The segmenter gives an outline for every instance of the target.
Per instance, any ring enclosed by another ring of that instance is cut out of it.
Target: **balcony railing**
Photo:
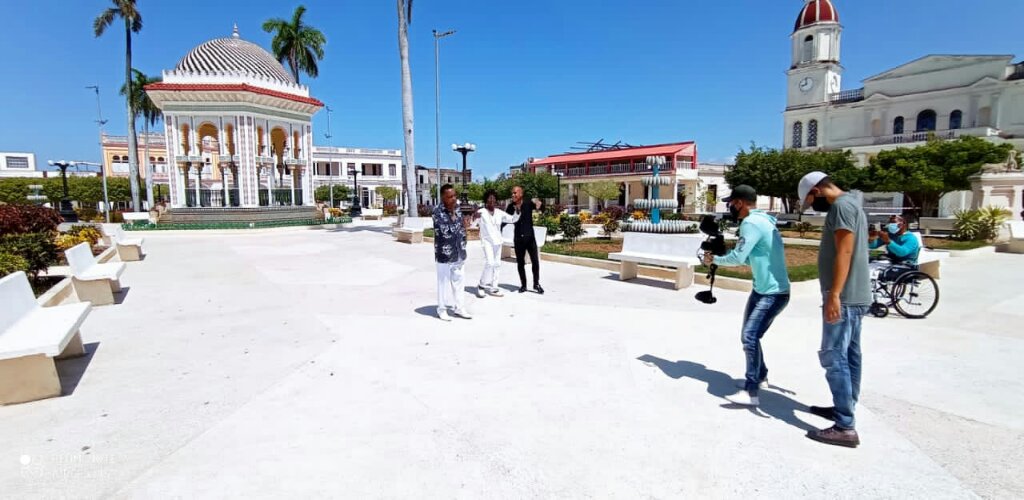
[[[585,166],[569,167],[560,166],[551,169],[552,172],[561,173],[568,178],[609,175],[640,174],[648,173],[652,172],[652,168],[644,163],[635,163],[633,164],[602,164]],[[695,171],[693,162],[689,161],[681,162],[677,163],[678,169],[682,171],[691,170]],[[677,169],[670,164],[660,169],[660,173],[674,173]],[[538,167],[537,171],[540,172],[542,168]]]
[[[979,127],[967,129],[950,129],[931,131],[916,131],[878,136],[865,136],[833,141],[825,146],[832,148],[842,148],[897,144],[907,144],[927,141],[931,137],[944,140],[955,139],[966,136],[981,137],[991,137],[999,135],[999,131],[990,127]]]
[[[862,89],[849,90],[831,94],[829,96],[829,102],[832,104],[841,104],[861,101],[865,99],[863,87]]]
[[[1007,79],[1010,80],[1015,80],[1024,79],[1024,62],[1013,65],[1015,66],[1010,75]]]

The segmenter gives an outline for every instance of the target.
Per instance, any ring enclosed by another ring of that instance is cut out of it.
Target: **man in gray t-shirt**
[[[859,397],[861,374],[861,356],[860,339],[862,318],[867,313],[871,302],[870,271],[868,264],[868,223],[858,199],[840,189],[823,172],[812,172],[799,181],[798,194],[805,207],[810,204],[816,212],[828,212],[822,234],[818,263],[819,277],[823,299],[823,327],[819,360],[826,373],[826,378],[833,397],[833,407],[810,407],[810,412],[835,422],[831,428],[808,432],[808,438],[828,444],[850,447],[859,446],[859,437],[855,429],[854,410]]]

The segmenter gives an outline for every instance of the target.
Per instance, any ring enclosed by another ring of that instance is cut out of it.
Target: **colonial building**
[[[395,203],[399,206],[405,206],[405,198],[400,195],[398,200],[386,200],[377,194],[377,188],[385,186],[392,187],[403,192],[402,152],[398,149],[384,149],[313,146],[313,179],[314,187],[342,184],[346,185],[352,190],[358,182],[360,201],[362,207],[380,207],[386,202]]]
[[[320,101],[310,96],[308,87],[299,85],[272,55],[257,45],[241,39],[236,28],[232,36],[208,41],[192,49],[172,70],[163,72],[163,81],[146,86],[147,94],[162,111],[168,152],[170,197],[171,207],[191,207],[313,205],[312,116],[324,106]],[[204,174],[207,180],[220,180],[220,189],[214,189],[203,182]]]
[[[861,88],[842,90],[841,46],[843,31],[839,14],[832,0],[806,0],[798,16],[791,38],[792,64],[788,71],[787,107],[784,116],[784,144],[786,148],[807,149],[844,149],[852,152],[860,164],[865,165],[872,156],[883,150],[919,145],[932,136],[949,139],[965,136],[981,137],[994,142],[1011,141],[1020,149],[1024,141],[1024,63],[1013,63],[1013,55],[929,55],[865,79]]]
[[[7,177],[44,177],[44,173],[36,170],[36,158],[34,153],[10,152],[0,152],[0,178]]]
[[[435,168],[418,165],[416,166],[417,199],[419,204],[433,204],[434,197],[431,193],[432,186],[451,184],[457,186],[461,186],[463,182],[463,173],[461,169],[456,169],[440,168],[440,182],[438,179],[438,170]],[[472,182],[472,169],[465,170],[465,183],[468,184]]]

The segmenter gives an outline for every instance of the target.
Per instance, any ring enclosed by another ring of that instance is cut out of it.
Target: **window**
[[[389,176],[394,177],[398,176],[397,175],[397,168],[395,164],[389,164]]]
[[[793,126],[792,137],[792,148],[799,148],[803,147],[802,145],[803,131],[803,127],[802,122],[797,121]]]
[[[937,116],[935,111],[930,109],[920,112],[917,117],[916,126],[916,132],[928,131],[932,131],[936,130],[937,120]]]
[[[371,164],[367,163],[362,165],[362,174],[364,175],[379,176],[383,175],[383,164]]]
[[[802,62],[811,62],[814,58],[814,37],[809,35],[805,39],[803,45],[803,53]]]
[[[894,135],[898,134],[902,134],[904,131],[904,118],[901,116],[899,116],[894,119],[893,124],[893,133]]]
[[[11,169],[26,169],[30,168],[29,162],[29,158],[25,156],[7,156],[6,159],[6,168]]]
[[[114,155],[112,158],[112,163],[111,168],[112,172],[117,173],[129,173],[128,157],[124,156]]]
[[[962,119],[963,115],[961,110],[955,110],[950,114],[949,125],[948,129],[953,130],[962,129]]]
[[[425,184],[425,180],[423,174],[419,175],[419,184]]]
[[[807,145],[809,147],[817,147],[818,143],[818,120],[812,120],[808,122]]]

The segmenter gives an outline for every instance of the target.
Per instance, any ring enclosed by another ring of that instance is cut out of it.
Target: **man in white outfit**
[[[485,207],[478,210],[476,221],[480,229],[480,240],[485,258],[485,265],[477,289],[477,297],[484,298],[488,294],[498,297],[503,296],[498,286],[501,263],[502,238],[501,231],[502,224],[515,223],[515,218],[504,211],[496,208],[497,198],[496,191],[488,190],[484,195]]]
[[[444,321],[452,321],[447,311],[451,308],[454,315],[467,319],[472,317],[464,307],[464,266],[466,258],[466,229],[469,222],[461,218],[456,209],[456,194],[452,185],[447,184],[441,187],[442,204],[434,208],[433,219],[435,258],[437,268],[438,318]]]

